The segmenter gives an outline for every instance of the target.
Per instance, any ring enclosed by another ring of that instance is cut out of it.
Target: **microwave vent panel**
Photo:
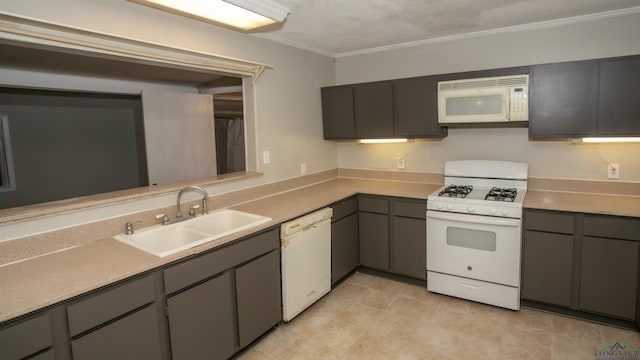
[[[523,75],[507,76],[472,79],[439,82],[438,87],[439,91],[472,89],[491,88],[498,87],[527,86],[529,82],[529,77],[528,73]]]

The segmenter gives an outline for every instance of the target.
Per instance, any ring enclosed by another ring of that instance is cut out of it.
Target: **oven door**
[[[451,213],[427,210],[427,271],[436,272],[516,287],[520,284],[521,224],[521,219],[500,218],[487,216]]]

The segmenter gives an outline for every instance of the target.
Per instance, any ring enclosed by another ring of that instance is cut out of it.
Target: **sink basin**
[[[135,233],[130,235],[121,234],[113,237],[117,240],[156,256],[163,257],[224,237],[240,231],[246,230],[258,225],[271,221],[271,218],[263,216],[229,209],[214,210],[206,215],[197,217],[170,225],[159,225],[139,230]]]

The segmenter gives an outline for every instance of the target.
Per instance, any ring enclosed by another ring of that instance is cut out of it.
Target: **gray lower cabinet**
[[[139,279],[129,281],[124,284],[112,286],[95,294],[83,297],[78,301],[67,306],[67,314],[73,360],[92,359],[162,359],[161,331],[155,300],[154,280],[152,276],[146,276]]]
[[[356,197],[344,200],[332,205],[333,212],[331,228],[331,258],[332,262],[331,266],[332,280],[333,285],[358,267],[359,263],[358,222],[358,201]]]
[[[172,359],[227,359],[281,321],[281,309],[279,231],[274,229],[248,238],[172,266],[163,271],[170,336]]]
[[[235,353],[235,331],[234,308],[232,302],[232,278],[229,271],[221,275],[168,298],[167,303],[171,344],[172,359],[176,360],[217,359],[227,359]]]
[[[636,299],[638,276],[638,265],[639,243],[634,241],[589,237],[585,236],[582,241],[580,294],[579,307],[584,310],[629,319],[634,319],[636,314]]]
[[[584,226],[581,251],[581,274],[579,308],[583,310],[632,320],[636,318],[638,295],[638,276],[640,249],[640,219],[636,218],[609,216],[584,215]]]
[[[359,220],[358,227],[360,248],[359,249],[360,264],[363,266],[384,271],[389,271],[389,265],[390,261],[389,256],[390,252],[389,245],[390,236],[389,229],[389,200],[385,197],[365,195],[361,195],[358,200],[359,215]]]
[[[134,359],[139,360],[228,359],[281,321],[280,253],[279,230],[275,228],[239,240],[206,253],[189,258],[166,267],[92,292],[27,317],[10,321],[0,325],[0,359],[5,360],[71,360]]]
[[[524,234],[522,265],[522,299],[562,307],[587,314],[591,314],[626,321],[636,321],[638,294],[638,274],[640,262],[640,219],[636,218],[525,209]]]
[[[419,279],[426,280],[426,200],[393,199],[392,208],[391,227],[392,231],[391,244],[391,272],[397,274]]]
[[[282,320],[281,307],[280,264],[280,250],[275,250],[240,267],[235,270],[239,339],[240,348],[244,348]]]
[[[162,359],[161,353],[160,332],[156,309],[154,304],[98,329],[71,342],[72,351],[74,360],[142,359]]]
[[[385,196],[361,195],[359,199],[359,221],[360,265],[373,269],[422,280],[426,280],[426,201],[424,200],[384,197]]]
[[[574,240],[573,235],[526,231],[524,235],[522,265],[522,298],[539,302],[566,307],[571,307],[571,300],[573,276],[573,256]]]
[[[49,314],[46,313],[33,316],[25,320],[16,322],[0,328],[0,359],[9,360],[15,360],[24,359],[38,353],[43,352],[40,356],[44,359],[53,359],[53,350],[50,349],[53,344],[52,328]]]

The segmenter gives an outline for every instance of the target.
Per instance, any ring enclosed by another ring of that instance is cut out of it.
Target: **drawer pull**
[[[480,287],[476,285],[464,283],[460,283],[460,286],[463,287],[468,288],[474,290],[478,290]]]

